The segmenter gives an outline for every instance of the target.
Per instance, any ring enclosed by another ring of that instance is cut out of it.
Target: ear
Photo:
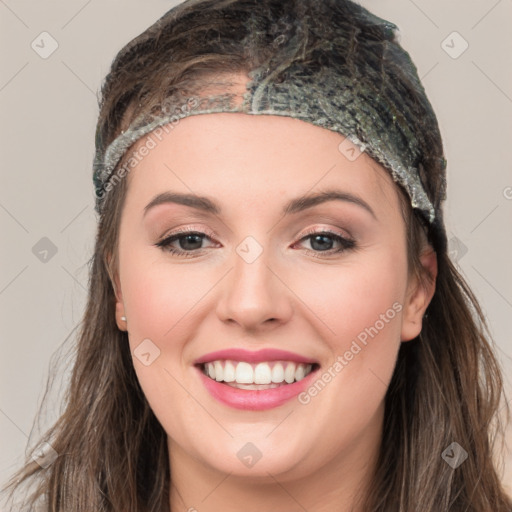
[[[111,265],[112,261],[112,254],[109,253],[106,260],[107,269],[111,280],[116,298],[116,322],[119,329],[123,331],[127,331],[127,321],[122,319],[126,316],[125,314],[124,301],[123,303],[122,291],[119,276],[119,272],[116,270],[113,274]]]
[[[406,299],[403,310],[402,322],[401,341],[408,341],[414,339],[420,334],[422,327],[422,323],[425,312],[434,294],[436,286],[436,281],[438,270],[436,253],[430,245],[420,254],[420,260],[426,274],[430,274],[433,279],[425,279],[423,283],[415,276],[410,279],[407,290]]]

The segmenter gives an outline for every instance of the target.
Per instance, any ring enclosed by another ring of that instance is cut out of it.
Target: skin
[[[337,149],[344,136],[289,117],[221,113],[188,117],[180,121],[128,175],[128,190],[120,224],[118,262],[114,277],[117,300],[116,313],[118,328],[128,331],[131,353],[147,338],[160,350],[160,354],[148,367],[133,357],[134,368],[148,401],[167,434],[172,478],[171,510],[234,511],[276,510],[317,512],[358,510],[354,498],[364,491],[375,465],[381,437],[385,393],[391,378],[400,344],[414,338],[421,332],[422,318],[434,292],[435,283],[422,287],[408,272],[404,222],[400,210],[398,190],[387,171],[365,154],[351,162]],[[279,347],[320,361],[320,375],[351,347],[353,340],[397,303],[402,308],[307,405],[294,400],[267,411],[241,411],[218,402],[205,390],[192,361],[208,352],[237,346],[249,350]],[[357,195],[369,205],[376,216],[355,203],[332,200],[284,217],[280,212],[289,199],[331,188]],[[213,199],[223,211],[219,214],[205,213],[188,206],[168,203],[153,207],[144,217],[144,209],[154,196],[165,191],[192,193]],[[183,238],[171,244],[195,257],[179,257],[155,245],[158,241],[184,227],[207,233],[202,242]],[[310,228],[321,233],[326,229],[355,240],[357,247],[333,254],[340,245],[333,237],[318,245],[314,237],[304,238]],[[264,251],[252,264],[240,257],[235,248],[248,236],[255,238]],[[236,453],[250,441],[263,455],[253,467],[245,467]],[[421,256],[422,264],[436,277],[436,254],[428,247]],[[134,148],[139,148],[149,139],[142,139]]]

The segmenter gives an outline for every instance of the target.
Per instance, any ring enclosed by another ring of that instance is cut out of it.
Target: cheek
[[[128,321],[130,335],[134,338],[146,337],[158,339],[162,339],[188,312],[192,313],[192,310],[208,289],[208,272],[193,272],[185,265],[169,264],[163,256],[157,253],[153,247],[137,251],[135,250],[126,254],[121,269],[123,297]]]
[[[190,408],[190,395],[185,391],[182,370],[184,351],[188,341],[193,338],[197,326],[194,318],[198,311],[198,303],[212,285],[208,280],[209,273],[191,271],[192,266],[171,264],[166,258],[156,252],[154,248],[149,247],[125,252],[120,267],[123,297],[127,317],[130,349],[133,356],[133,363],[139,382],[150,405],[160,421],[168,431],[181,432],[182,426],[179,416],[170,413],[176,408]],[[145,362],[143,354],[149,354]],[[201,423],[202,417],[196,420]],[[172,410],[168,404],[173,404]]]
[[[319,379],[323,381],[305,392],[302,403],[311,405],[315,416],[320,418],[326,410],[349,423],[353,432],[362,428],[381,404],[392,376],[400,343],[401,323],[404,295],[407,282],[406,257],[402,252],[382,251],[377,255],[356,261],[353,265],[336,270],[323,268],[315,273],[315,280],[301,288],[301,297],[323,322],[315,321],[330,352],[329,360],[325,361]],[[352,412],[350,421],[345,417],[348,410]],[[332,404],[327,409],[322,408],[326,402]]]
[[[407,282],[406,259],[395,252],[382,252],[373,256],[354,260],[345,266],[333,267],[320,267],[309,278],[305,276],[296,282],[294,290],[325,325],[326,329],[323,333],[330,333],[328,337],[331,341],[332,347],[338,353],[348,350],[351,341],[359,335],[376,326],[383,338],[398,339],[400,331],[400,314]]]

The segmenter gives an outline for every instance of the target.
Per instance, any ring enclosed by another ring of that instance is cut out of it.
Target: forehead
[[[131,154],[145,154],[128,175],[128,195],[132,204],[150,200],[155,193],[171,189],[217,196],[221,202],[223,194],[237,195],[242,202],[248,199],[271,201],[273,196],[286,202],[286,194],[302,194],[320,188],[336,186],[360,195],[377,204],[383,201],[397,207],[396,187],[387,171],[365,153],[356,158],[346,152],[347,142],[342,135],[301,120],[284,116],[235,113],[216,113],[189,116],[157,133],[153,132],[141,139],[132,147]]]

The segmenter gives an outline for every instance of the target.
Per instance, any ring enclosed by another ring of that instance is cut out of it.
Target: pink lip
[[[318,373],[318,369],[314,370],[303,379],[297,382],[290,384],[285,384],[276,388],[261,390],[246,390],[232,387],[228,385],[214,380],[206,376],[200,366],[195,366],[198,372],[201,380],[212,397],[224,404],[237,409],[258,411],[265,410],[277,407],[294,398],[310,386]]]
[[[278,361],[289,361],[308,364],[318,363],[317,361],[288,351],[267,348],[256,351],[248,351],[244,349],[227,349],[209,353],[197,359],[194,363],[196,365],[217,360],[226,360],[243,361],[251,363]]]

